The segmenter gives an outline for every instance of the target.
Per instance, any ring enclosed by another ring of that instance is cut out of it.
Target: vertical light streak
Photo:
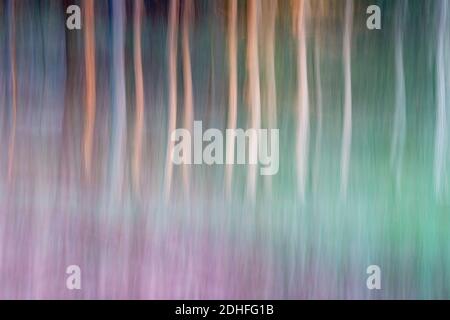
[[[266,74],[265,79],[265,83],[267,95],[267,123],[268,129],[277,129],[277,95],[276,88],[275,65],[275,27],[278,3],[277,0],[266,0],[264,10],[264,19],[266,26],[265,39],[265,70]],[[267,190],[271,193],[272,176],[266,176],[267,186]]]
[[[351,150],[352,130],[352,94],[351,71],[351,42],[353,22],[353,0],[347,0],[345,8],[345,20],[343,42],[343,56],[344,78],[344,106],[343,129],[342,137],[341,158],[341,197],[344,201],[347,197],[348,181]]]
[[[304,202],[306,197],[306,187],[308,171],[309,133],[309,98],[307,70],[307,59],[306,36],[306,8],[305,0],[302,0],[295,6],[297,10],[297,54],[297,108],[298,113],[297,142],[297,167],[298,189],[300,200],[300,202]]]
[[[85,62],[86,87],[85,108],[85,117],[83,137],[83,148],[84,170],[84,174],[89,181],[91,175],[91,171],[94,131],[96,107],[96,74],[95,51],[95,34],[94,11],[94,0],[84,0],[84,26]]]
[[[238,92],[237,85],[237,0],[230,0],[228,8],[229,11],[228,16],[228,55],[229,77],[229,81],[228,104],[229,108],[228,113],[227,129],[235,129],[237,124],[237,96]],[[227,194],[230,195],[231,193],[233,173],[233,162],[235,151],[235,139],[227,139],[226,144],[226,154],[227,158],[226,175],[226,186]]]
[[[193,5],[191,0],[185,0],[183,4],[182,48],[183,52],[183,66],[184,100],[185,109],[184,112],[184,128],[188,130],[193,135],[193,129],[192,131],[194,117],[193,100],[192,77],[190,50],[190,27]],[[185,164],[183,167],[183,181],[186,194],[189,194],[190,187],[189,186],[189,165]],[[190,153],[191,151],[190,146],[184,149],[188,152],[187,158],[191,157]]]
[[[173,169],[172,158],[173,148],[174,146],[170,139],[171,133],[176,129],[177,105],[177,52],[178,30],[178,22],[179,0],[170,0],[169,17],[169,26],[167,44],[168,42],[168,65],[169,73],[168,77],[169,95],[169,108],[168,131],[168,139],[165,172],[165,191],[164,195],[167,201],[169,200],[171,188]]]
[[[269,128],[277,128],[277,95],[276,88],[275,65],[275,27],[278,3],[277,0],[270,0],[266,2],[266,10],[267,18],[265,22],[267,26],[265,38],[265,55],[266,83],[267,93],[268,115],[268,124]]]
[[[134,134],[134,145],[132,171],[133,181],[135,190],[138,190],[140,183],[140,175],[142,151],[142,145],[144,125],[144,87],[143,80],[142,59],[141,36],[142,22],[143,0],[136,0],[134,8],[134,22],[133,26],[134,42],[134,64],[135,84],[136,108]]]
[[[402,170],[402,166],[404,147],[406,136],[406,108],[405,103],[406,99],[404,74],[403,51],[404,15],[406,7],[406,2],[397,2],[397,15],[395,27],[395,81],[396,85],[395,102],[394,127],[393,137],[391,147],[391,164],[392,168],[395,172],[396,178],[396,187],[399,189]]]
[[[251,128],[256,130],[260,128],[261,117],[260,112],[260,87],[259,68],[258,45],[258,30],[257,9],[258,2],[255,0],[249,0],[247,3],[248,8],[247,27],[248,36],[247,45],[247,62],[249,82],[250,124]],[[258,143],[257,141],[258,137],[254,137],[250,139],[249,148],[249,161],[247,181],[247,191],[250,201],[254,201],[256,196],[257,164]]]

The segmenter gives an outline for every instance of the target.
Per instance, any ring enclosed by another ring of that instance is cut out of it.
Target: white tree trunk
[[[348,183],[349,169],[351,153],[352,127],[352,96],[351,63],[351,44],[353,21],[353,0],[346,0],[345,17],[345,21],[343,43],[343,56],[344,78],[344,110],[343,129],[341,155],[341,197],[345,200],[347,196]]]
[[[306,35],[306,21],[305,4],[306,0],[300,0],[300,2],[297,6],[297,43],[298,47],[297,64],[297,81],[298,85],[297,90],[298,95],[297,100],[298,119],[297,138],[297,165],[298,187],[299,196],[301,202],[305,202],[306,196],[306,189],[308,170],[309,136],[309,100],[308,81]]]

